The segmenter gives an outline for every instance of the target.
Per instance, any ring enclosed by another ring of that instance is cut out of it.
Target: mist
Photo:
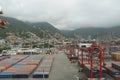
[[[66,29],[70,30],[78,28],[87,27],[91,27],[89,26],[96,27],[108,27],[120,25],[120,4],[119,6],[120,0],[0,0],[0,7],[1,5],[4,12],[4,16],[6,16],[12,17],[25,21],[36,22],[40,22],[45,21],[50,23],[56,27],[56,28],[61,29]]]

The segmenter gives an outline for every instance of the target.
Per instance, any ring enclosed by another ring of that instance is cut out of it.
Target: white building
[[[81,43],[79,44],[78,44],[80,48],[87,48],[91,46],[93,44],[91,43]]]
[[[4,39],[0,39],[0,46],[4,46],[6,42],[5,41]]]

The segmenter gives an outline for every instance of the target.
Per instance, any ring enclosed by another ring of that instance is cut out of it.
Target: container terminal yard
[[[1,69],[0,78],[0,79],[11,80],[16,80],[17,77],[17,80],[30,80],[28,79],[33,80],[42,80],[42,79],[44,80],[43,78],[45,78],[45,80],[60,80],[62,79],[65,80],[75,79],[77,75],[78,76],[86,76],[83,74],[79,75],[80,73],[78,72],[78,68],[77,64],[71,64],[67,58],[64,52],[62,51],[61,50],[58,54],[50,55],[42,56],[44,55],[33,55],[32,57],[30,56],[25,56],[27,55],[20,56],[22,55],[14,56],[14,57],[2,60],[2,62],[0,63],[7,61],[9,61],[5,63],[11,63],[13,64],[10,60],[14,60],[16,64],[15,63],[14,65],[10,67],[5,70]],[[40,62],[39,62],[42,58],[43,57],[43,60]],[[14,78],[12,78],[13,76],[13,71],[14,73]],[[43,77],[43,73],[41,72],[44,72],[44,77]],[[18,56],[21,57],[19,59]],[[38,65],[37,67],[36,69],[36,65]],[[16,71],[19,70],[18,72]],[[52,56],[52,60],[51,58]],[[53,58],[54,56],[54,60]],[[29,75],[29,79],[28,77]]]
[[[51,49],[50,46],[50,41],[48,38],[47,43],[48,41],[47,47],[43,46],[43,44],[44,46],[46,37],[43,41],[42,47],[36,47],[36,44],[34,48],[32,47],[34,43],[33,44],[30,38],[30,45],[28,42],[27,49],[25,46],[24,48],[22,47],[17,48],[11,47],[11,49],[7,50],[8,49],[2,50],[2,52],[0,54],[0,80],[120,80],[120,45],[111,44],[104,41],[98,42],[97,39],[92,41],[82,41],[84,42],[73,40],[69,42],[65,42],[64,44],[57,44],[55,47],[55,42],[52,42],[53,45]],[[0,19],[0,29],[4,29],[6,28],[5,26],[9,24],[6,20],[2,19]],[[30,32],[32,35],[33,40],[38,39],[35,35]],[[3,13],[0,8],[0,14],[4,14]],[[17,45],[16,43],[15,47]],[[44,33],[43,36],[44,38]],[[11,45],[10,43],[9,46]]]
[[[18,49],[16,54],[14,51],[11,51],[3,50],[0,57],[0,79],[9,80],[53,80],[120,80],[120,61],[119,63],[120,57],[120,52],[116,52],[113,50],[116,50],[116,46],[112,46],[110,52],[106,52],[105,44],[103,43],[98,43],[95,41],[91,43],[77,43],[77,44],[70,42],[67,43],[58,47],[52,49],[48,48],[48,49],[43,48],[41,52],[40,50],[42,49],[38,48],[37,49],[27,48]],[[5,22],[7,21],[3,21],[0,24],[2,25],[7,25]]]
[[[99,74],[100,70],[100,66],[98,66],[94,61],[93,66],[94,68],[92,74],[92,78],[90,78],[91,76],[91,72],[90,74],[91,69],[90,68],[90,64],[87,57],[84,57],[79,56],[79,59],[77,58],[76,57],[73,53],[69,53],[70,51],[66,49],[59,50],[59,49],[53,54],[32,54],[31,56],[31,53],[27,55],[25,54],[20,54],[12,56],[3,56],[1,57],[0,66],[0,79],[3,80],[23,80],[91,80],[99,80],[100,76]],[[120,79],[119,76],[120,75],[119,66],[120,63],[115,60],[118,60],[119,58],[118,53],[116,53],[112,54],[113,58],[112,58],[109,56],[107,57],[105,62],[105,66],[102,66],[102,76],[101,80],[118,80]],[[87,53],[83,51],[83,55],[86,56]],[[78,54],[82,54],[82,52],[78,52],[80,53]],[[83,65],[82,63],[82,59],[83,58]],[[73,46],[72,47],[70,50],[72,50]],[[78,47],[74,47],[74,49],[76,48]],[[67,46],[68,48],[68,45]]]

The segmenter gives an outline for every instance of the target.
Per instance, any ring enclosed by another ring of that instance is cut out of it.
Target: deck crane
[[[0,28],[2,29],[7,28],[5,26],[9,23],[7,21],[1,18],[1,15],[0,18]],[[4,14],[3,13],[1,6],[0,9],[0,15]]]

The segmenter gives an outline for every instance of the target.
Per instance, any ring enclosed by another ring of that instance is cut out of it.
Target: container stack
[[[111,60],[112,58],[112,56],[110,55],[104,55],[104,60]]]
[[[29,76],[34,70],[37,66],[35,65],[22,65],[24,64],[20,65],[16,64],[17,65],[10,67],[12,68],[8,68],[8,69],[1,73],[0,74],[0,78],[28,78]]]
[[[88,54],[89,53],[85,52],[83,54],[83,66],[86,64],[88,64]],[[79,52],[79,56],[78,65],[81,66],[82,62],[82,56],[81,52]]]
[[[93,78],[99,78],[100,77],[99,72],[100,74],[99,66],[97,67],[92,69]],[[91,72],[90,65],[88,64],[84,66],[83,71],[86,75],[89,79],[90,77],[90,70]],[[104,68],[102,68],[103,77],[107,76],[106,75],[106,69]]]
[[[81,68],[82,64],[82,60],[78,60],[78,64]],[[83,66],[87,64],[88,64],[88,60],[83,60]]]
[[[42,57],[38,55],[34,55],[30,56],[18,63],[18,64],[31,65],[39,65],[40,61],[41,61]]]
[[[112,63],[112,67],[106,67],[107,71],[107,73],[111,76],[115,78],[115,80],[120,80],[120,62],[114,62],[116,63]]]
[[[108,74],[109,74],[114,77],[114,75],[120,75],[120,71],[112,67],[108,67],[107,70]]]
[[[11,57],[9,56],[1,56],[0,59],[0,61],[6,59]]]
[[[0,78],[28,78],[33,72],[37,67],[39,64],[41,60],[41,57],[37,55],[38,56],[32,55],[34,56],[30,56],[20,62],[13,66],[7,69],[1,73],[0,74]]]
[[[54,55],[48,55],[50,56],[45,56],[42,61],[40,65],[38,67],[33,74],[33,78],[49,78],[49,74],[51,70],[52,64],[54,59]]]
[[[88,60],[88,53],[87,52],[83,52],[83,60]],[[79,52],[79,59],[82,60],[82,52]]]
[[[113,60],[118,61],[120,61],[120,53],[113,53],[112,56]]]
[[[0,60],[0,72],[1,72],[14,65],[24,59],[28,57],[29,56],[17,56],[15,57],[14,57],[2,60],[1,62]]]

